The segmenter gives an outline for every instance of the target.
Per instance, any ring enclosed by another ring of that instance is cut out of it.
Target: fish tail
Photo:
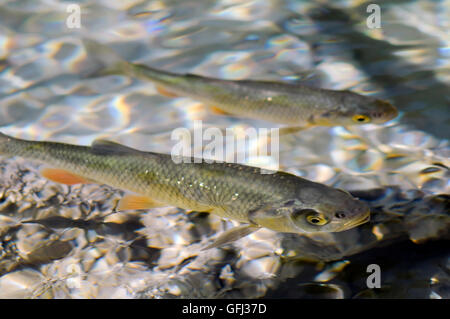
[[[121,75],[128,75],[130,67],[130,63],[123,59],[110,48],[107,46],[96,41],[90,39],[84,38],[82,42],[89,57],[95,61],[100,66],[100,70],[94,74],[98,75],[110,75],[114,74]]]
[[[184,75],[156,69],[145,65],[132,63],[125,60],[115,53],[112,49],[105,45],[93,40],[84,38],[82,41],[88,55],[88,56],[99,64],[101,69],[90,74],[90,76],[103,75],[109,75],[113,74],[120,75],[124,75],[140,79],[146,81],[151,81],[157,84],[170,87],[182,85],[187,82],[188,83],[193,79],[187,79]]]

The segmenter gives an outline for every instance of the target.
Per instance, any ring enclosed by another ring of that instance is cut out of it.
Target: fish
[[[240,164],[215,161],[206,161],[200,158],[184,157],[158,153],[141,151],[112,141],[102,139],[96,140],[89,146],[77,145],[46,141],[33,141],[16,138],[0,133],[0,157],[18,157],[42,163],[41,175],[50,180],[69,185],[95,183],[108,185],[128,192],[117,203],[117,210],[133,210],[172,206],[191,211],[206,212],[240,222],[240,226],[227,230],[204,249],[222,246],[237,240],[262,228],[267,228],[278,232],[293,233],[341,232],[363,224],[370,219],[370,209],[366,203],[355,198],[347,191],[311,181],[286,172],[278,171],[263,174],[260,168]]]
[[[158,93],[170,97],[184,96],[195,99],[211,107],[212,110],[218,110],[225,114],[268,121],[286,125],[297,128],[305,128],[313,126],[343,126],[368,123],[381,124],[391,120],[398,116],[397,108],[387,101],[372,97],[358,94],[347,90],[343,91],[310,87],[305,85],[277,82],[250,80],[232,80],[220,79],[191,74],[179,74],[157,69],[141,64],[128,62],[120,57],[110,48],[93,40],[85,38],[82,41],[88,55],[100,65],[101,70],[95,73],[100,75],[115,74],[124,75],[155,83]]]

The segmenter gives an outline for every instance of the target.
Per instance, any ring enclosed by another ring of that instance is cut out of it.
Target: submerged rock
[[[399,284],[385,277],[383,289],[373,291],[359,285],[360,292],[349,289],[347,283],[357,285],[367,277],[365,267],[355,270],[356,265],[369,264],[372,251],[383,250],[390,257],[390,249],[396,245],[409,242],[418,247],[437,241],[448,240],[450,236],[449,195],[430,195],[418,189],[404,190],[395,186],[351,192],[370,205],[372,213],[371,221],[359,227],[340,233],[322,233],[303,235],[278,233],[264,229],[223,248],[201,251],[211,238],[238,223],[226,222],[215,216],[195,213],[187,214],[182,210],[172,208],[156,209],[146,212],[114,213],[113,209],[121,193],[107,186],[89,185],[66,188],[42,180],[34,167],[20,161],[6,160],[0,162],[2,168],[0,192],[3,205],[0,211],[0,282],[5,297],[25,297],[48,298],[61,297],[176,298],[253,298],[276,295],[282,292],[296,298],[391,297],[414,296],[407,289],[408,281]],[[419,280],[424,287],[418,295],[433,298],[448,296],[448,272],[438,266],[444,256],[439,255],[422,262]],[[20,290],[9,288],[18,280],[29,277],[27,268],[33,265],[33,283],[24,285]],[[397,271],[394,267],[388,271],[394,279]],[[418,267],[409,270],[414,278]],[[13,177],[27,175],[26,181]],[[294,288],[287,290],[293,281],[297,283]],[[14,175],[9,174],[13,169],[19,172]],[[29,191],[23,192],[25,185]]]

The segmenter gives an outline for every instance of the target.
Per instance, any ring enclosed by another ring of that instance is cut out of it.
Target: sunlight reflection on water
[[[416,128],[413,120],[421,119],[424,125],[448,132],[448,106],[433,102],[438,94],[431,93],[409,98],[404,88],[431,89],[438,83],[420,77],[420,71],[433,70],[437,81],[448,82],[449,50],[444,2],[436,1],[428,7],[414,1],[384,8],[383,31],[368,30],[362,22],[354,27],[370,39],[388,41],[393,56],[418,67],[397,68],[398,81],[403,81],[406,87],[390,90],[372,79],[396,61],[387,59],[382,48],[379,53],[382,58],[359,62],[342,39],[324,32],[333,22],[318,23],[302,14],[314,5],[304,1],[209,1],[130,1],[81,2],[82,29],[70,29],[65,25],[67,2],[10,1],[0,5],[0,131],[17,137],[88,145],[96,138],[107,138],[142,150],[170,153],[172,146],[171,131],[182,126],[192,130],[194,120],[202,120],[205,127],[234,128],[241,131],[248,127],[280,127],[274,123],[215,114],[208,106],[187,97],[169,98],[159,95],[152,84],[120,75],[103,76],[98,73],[95,59],[87,55],[79,40],[86,36],[105,43],[126,59],[173,72],[183,72],[227,79],[256,79],[310,84],[333,89],[344,89],[382,98],[404,97],[404,105],[400,105],[400,117],[382,126],[370,125],[355,127],[318,127],[280,138],[281,169],[315,181],[350,190],[365,190],[390,185],[430,195],[449,193],[450,148],[447,140]],[[88,247],[61,259],[42,265],[39,270],[26,269],[0,276],[0,291],[10,291],[10,296],[68,297],[66,290],[79,297],[126,297],[143,290],[148,282],[164,282],[176,296],[188,296],[190,286],[174,275],[169,279],[163,271],[187,263],[181,274],[207,267],[205,260],[222,260],[221,251],[200,254],[198,244],[201,240],[232,225],[212,216],[202,223],[202,218],[189,216],[178,210],[164,210],[143,214],[138,232],[146,244],[131,254],[130,242],[121,237],[131,234],[120,228],[134,215],[118,218],[117,224],[102,224],[85,231],[72,226],[52,237],[45,227],[27,225],[17,234],[18,254],[23,259],[34,257],[33,237],[49,246],[75,241],[77,247]],[[221,272],[225,283],[236,284],[234,272],[257,280],[248,296],[263,296],[270,287],[276,287],[279,271],[297,273],[308,268],[307,263],[286,271],[283,258],[302,254],[294,249],[284,250],[279,235],[263,229],[239,241],[240,256],[227,273]],[[58,216],[77,218],[108,212],[119,195],[116,191],[91,186],[55,189],[49,187],[33,194],[34,184],[28,192],[11,188],[8,201],[17,196],[21,212],[26,211],[31,199],[72,195]],[[340,298],[346,294],[341,285],[312,283],[299,286],[300,294]],[[330,250],[345,251],[345,243],[355,242],[354,246],[360,249],[356,230],[341,241],[329,234],[314,236],[318,243],[328,243]],[[323,269],[312,279],[321,282],[332,280],[347,264],[346,260]],[[382,223],[364,233],[377,241],[389,236],[389,228]],[[434,230],[446,224],[432,221],[421,229],[411,231],[411,239],[426,237],[426,230]],[[23,216],[0,215],[0,230],[16,225]],[[387,208],[389,214],[401,216],[414,208]],[[377,201],[390,200],[394,191],[389,190]],[[394,204],[401,204],[415,198],[393,198]],[[338,1],[350,10],[355,4],[351,1]],[[33,173],[27,172],[24,178],[36,183]],[[50,211],[39,211],[40,217],[52,216]],[[351,46],[367,45],[356,40]],[[373,78],[367,73],[367,68],[374,71]],[[90,199],[79,204],[80,197]],[[5,173],[9,180],[15,175]]]

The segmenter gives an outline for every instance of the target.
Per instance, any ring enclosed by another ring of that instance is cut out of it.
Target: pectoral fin
[[[216,238],[213,243],[201,249],[202,251],[222,246],[229,243],[233,242],[250,234],[260,229],[261,228],[254,225],[241,225],[243,226],[238,226],[228,230],[223,233]]]
[[[72,173],[68,171],[61,169],[49,168],[45,168],[41,170],[41,174],[46,178],[55,182],[65,184],[67,185],[84,184],[90,183],[93,182],[85,178]]]
[[[149,209],[152,208],[168,206],[161,203],[155,201],[147,197],[138,195],[133,195],[129,194],[131,195],[125,195],[119,202],[117,209],[118,211],[129,210]]]

